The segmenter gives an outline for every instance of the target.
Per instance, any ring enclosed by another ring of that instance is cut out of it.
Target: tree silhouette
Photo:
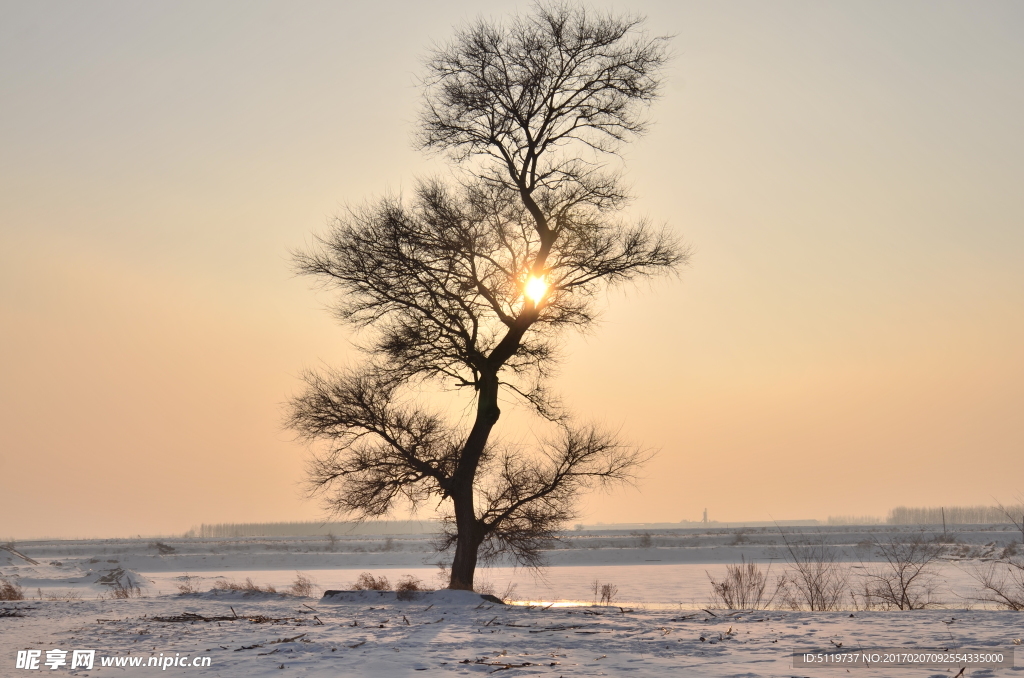
[[[665,39],[644,34],[640,16],[594,15],[571,5],[550,5],[504,22],[479,20],[457,31],[450,43],[435,47],[427,58],[419,141],[423,148],[445,154],[455,163],[457,181],[421,181],[412,199],[386,198],[337,218],[309,249],[296,254],[297,269],[337,292],[334,310],[341,321],[361,330],[364,361],[356,368],[305,373],[306,390],[292,401],[289,424],[303,439],[320,444],[309,466],[309,486],[334,512],[362,517],[384,516],[401,501],[416,507],[431,499],[446,509],[441,549],[454,549],[449,588],[472,589],[477,561],[506,554],[522,565],[540,565],[540,550],[571,519],[579,492],[596,484],[629,480],[647,455],[593,426],[577,423],[546,387],[563,329],[588,327],[595,319],[594,296],[613,285],[670,271],[685,261],[689,253],[665,230],[616,218],[629,199],[617,172],[608,169],[621,143],[645,132],[644,112],[658,94],[660,73],[667,57]],[[501,441],[492,431],[500,416],[500,394],[511,394],[549,422],[553,434],[532,448]],[[466,391],[476,402],[470,423],[428,406],[419,395],[427,383]]]

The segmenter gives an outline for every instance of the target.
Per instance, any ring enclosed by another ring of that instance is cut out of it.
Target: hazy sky
[[[614,4],[646,14],[653,32],[675,34],[668,87],[651,113],[657,125],[625,155],[639,214],[670,223],[697,253],[680,278],[609,295],[603,325],[585,339],[573,339],[557,386],[578,411],[620,427],[623,435],[661,450],[638,489],[588,499],[587,521],[673,521],[698,518],[767,520],[884,513],[892,506],[991,503],[1024,492],[1024,40],[1021,2],[680,2]],[[289,256],[344,205],[408,187],[439,165],[411,148],[418,64],[425,47],[465,19],[527,7],[526,3],[434,2],[428,3],[246,2],[0,2],[0,538],[174,533],[201,522],[316,519],[323,514],[298,492],[306,450],[281,426],[285,404],[303,368],[353,357],[345,334],[322,309],[328,298],[291,273]]]

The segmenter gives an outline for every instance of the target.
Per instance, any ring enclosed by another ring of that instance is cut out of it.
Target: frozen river
[[[773,582],[787,570],[785,543],[811,549],[826,543],[849,576],[850,592],[863,591],[864,576],[883,568],[875,542],[920,540],[941,549],[942,558],[931,566],[935,600],[950,608],[977,607],[978,585],[972,574],[989,566],[1013,548],[1019,535],[1001,526],[960,527],[945,534],[925,528],[870,527],[789,529],[785,535],[774,529],[675,530],[643,532],[596,531],[570,534],[546,555],[551,566],[538,571],[501,567],[480,568],[477,575],[477,588],[516,600],[594,602],[594,581],[617,587],[615,601],[624,605],[691,609],[709,606],[711,595],[709,576],[719,580],[725,576],[727,565],[745,560],[757,563]],[[252,582],[286,591],[300,571],[315,581],[320,589],[349,589],[362,571],[389,578],[392,584],[408,574],[432,587],[444,586],[429,536],[353,536],[146,539],[108,540],[48,540],[16,544],[16,554],[0,550],[0,574],[22,586],[27,595],[46,596],[74,590],[84,599],[106,593],[110,577],[122,572],[139,586],[144,595],[176,594],[185,574],[203,591],[214,587],[219,581]],[[858,605],[847,592],[849,608]]]
[[[657,608],[701,609],[709,606],[711,590],[709,575],[721,581],[727,571],[725,564],[662,564],[657,562],[641,565],[551,566],[535,573],[508,567],[482,568],[477,573],[477,588],[522,602],[594,602],[593,582],[615,585],[619,591],[614,602],[624,605]],[[322,589],[350,589],[361,572],[370,572],[375,576],[386,576],[393,585],[401,577],[410,575],[433,587],[442,587],[437,567],[378,567],[374,568],[339,568],[302,570]],[[933,572],[936,582],[935,598],[943,607],[958,608],[972,606],[972,598],[976,597],[977,582],[969,575],[972,565],[943,562],[936,565]],[[270,585],[285,591],[296,579],[296,570],[234,569],[227,571],[220,569],[211,571],[188,571],[189,576],[198,577],[203,588],[212,588],[217,580],[243,581],[247,578],[260,585]],[[152,582],[151,588],[164,594],[177,591],[183,572],[143,572],[142,576]],[[855,586],[859,577],[878,564],[850,563],[851,584]],[[785,570],[785,564],[775,562],[769,571],[771,578]]]

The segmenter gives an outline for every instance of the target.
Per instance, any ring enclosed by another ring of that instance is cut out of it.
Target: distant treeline
[[[203,524],[194,527],[183,536],[188,537],[213,538],[248,537],[299,536],[329,536],[341,537],[353,535],[388,535],[433,533],[438,531],[438,525],[431,521],[388,521],[342,522],[304,521],[300,522],[248,523],[233,523]]]
[[[880,524],[884,523],[883,519],[875,516],[865,516],[841,515],[839,516],[829,516],[827,520],[827,525],[844,525],[855,526]]]
[[[439,524],[433,521],[390,521],[334,522],[306,521],[300,522],[243,523],[202,524],[191,529],[183,536],[208,538],[332,536],[337,537],[368,535],[431,534],[439,532]],[[942,525],[944,516],[946,525],[1020,523],[1024,522],[1024,505],[1013,505],[1002,508],[989,506],[908,507],[903,506],[892,509],[884,520],[874,516],[828,516],[827,525],[912,525],[917,524]],[[795,525],[810,525],[821,524],[814,520],[794,521],[710,523],[684,521],[680,523],[612,524],[587,525],[590,530],[690,528],[695,527]],[[1012,521],[1007,515],[1007,511],[1014,517]]]
[[[1024,505],[1014,505],[1001,508],[989,506],[965,506],[929,507],[925,508],[900,506],[890,510],[885,522],[898,525],[919,524],[939,525],[943,523],[948,524],[983,524],[1020,522],[1024,521]]]

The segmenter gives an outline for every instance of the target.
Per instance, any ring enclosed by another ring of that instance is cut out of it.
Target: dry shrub
[[[200,577],[190,576],[187,572],[183,576],[179,577],[180,582],[177,587],[181,595],[200,593],[199,585]]]
[[[232,581],[221,580],[215,583],[214,588],[218,590],[237,591],[267,593],[277,593],[276,588],[270,585],[261,587],[252,581],[252,579],[247,577],[244,583],[239,583]]]
[[[712,586],[712,605],[728,609],[767,609],[775,599],[775,594],[768,596],[768,572],[762,571],[755,562],[747,562],[741,555],[741,564],[728,564],[724,580],[717,581],[706,572]]]
[[[353,590],[391,591],[391,587],[387,578],[382,575],[376,579],[371,573],[363,572],[359,576],[353,586]]]
[[[887,610],[914,610],[941,605],[933,597],[936,589],[935,578],[932,570],[941,553],[941,547],[917,539],[904,543],[899,542],[895,537],[887,541],[879,541],[874,544],[885,560],[882,567],[867,575],[865,586],[865,607]]]
[[[517,587],[517,583],[509,581],[503,594],[498,597],[503,601],[507,603],[516,601],[518,598],[516,593]]]
[[[977,599],[979,602],[990,603],[1006,609],[1017,611],[1024,611],[1024,559],[1018,558],[1009,558],[997,563],[992,563],[986,568],[977,567],[969,574],[981,585],[981,593]]]
[[[653,547],[653,542],[652,535],[648,532],[631,532],[631,536],[637,537],[637,547],[646,549]]]
[[[114,599],[126,599],[142,597],[142,592],[140,587],[132,583],[129,578],[126,584],[120,577],[111,585],[108,597]]]
[[[591,585],[594,598],[594,604],[611,605],[618,595],[618,586],[608,583],[602,583],[595,579]]]
[[[304,574],[297,571],[295,580],[290,588],[290,593],[295,596],[300,597],[312,597],[318,588],[319,588],[315,580]]]
[[[81,592],[71,589],[48,593],[46,596],[46,600],[50,601],[71,602],[81,600],[82,596]]]
[[[827,543],[823,534],[819,542],[806,545],[795,545],[782,533],[786,548],[786,557],[790,568],[785,578],[780,579],[778,591],[787,607],[796,610],[806,609],[812,611],[835,611],[841,609],[842,601],[848,590],[849,571],[839,560],[839,554],[836,549]]]
[[[24,594],[21,586],[15,582],[12,582],[5,577],[0,576],[0,600],[5,601],[15,601],[24,600]]]
[[[433,590],[428,587],[420,580],[411,575],[405,575],[399,579],[395,588],[398,600],[410,600],[414,599],[417,592],[423,592]]]

